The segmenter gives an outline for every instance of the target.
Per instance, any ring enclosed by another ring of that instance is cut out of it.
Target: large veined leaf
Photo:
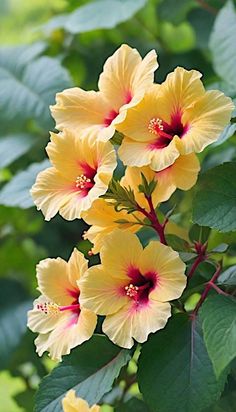
[[[76,391],[77,395],[85,399],[91,404],[99,402],[103,395],[110,390],[115,379],[118,375],[121,368],[130,360],[130,352],[113,345],[105,336],[99,335],[95,335],[90,341],[86,342],[77,348],[69,355],[65,357],[60,365],[53,370],[51,374],[42,381],[36,399],[36,403],[35,412],[62,412],[61,402],[67,391],[72,388]]]
[[[220,135],[216,142],[211,146],[215,147],[218,146],[222,144],[231,137],[232,137],[236,130],[236,124],[234,123],[226,126],[224,130]]]
[[[31,303],[26,293],[22,288],[21,284],[15,281],[6,279],[0,279],[0,353],[0,369],[4,369],[12,352],[16,349],[20,342],[22,337],[26,331],[26,317],[27,311],[30,307]]]
[[[52,30],[61,27],[70,32],[71,33],[79,33],[104,28],[106,29],[115,27],[116,25],[129,19],[140,9],[146,4],[146,0],[98,0],[89,3],[78,8],[73,13],[56,17],[52,19],[49,23],[44,26],[45,30],[50,32]]]
[[[202,226],[206,226],[217,229],[222,232],[226,232],[236,230],[236,180],[233,178],[236,173],[236,162],[228,162],[209,170],[200,177],[197,186],[197,192],[194,199],[193,206],[193,221]]]
[[[210,49],[212,54],[214,67],[217,74],[231,84],[235,86],[236,84],[235,70],[236,64],[236,55],[235,51],[236,37],[236,15],[235,8],[232,1],[229,0],[219,13],[216,18],[210,40]]]
[[[208,298],[201,307],[200,315],[202,319],[202,323],[204,338],[208,352],[213,364],[215,372],[218,378],[228,365],[236,356],[236,299],[220,295],[216,295]]]
[[[0,137],[0,151],[1,155],[0,160],[0,168],[6,167],[10,164],[15,160],[26,153],[34,144],[35,142],[34,136],[29,134],[23,133],[19,133],[17,134],[9,135],[4,137]]]
[[[10,71],[16,75],[21,71],[19,70],[24,70],[24,67],[33,60],[41,55],[46,48],[46,43],[42,42],[37,42],[30,45],[21,45],[12,47],[6,46],[0,48],[0,60],[1,64],[0,65],[1,69],[5,68],[5,69]]]
[[[236,285],[236,265],[234,265],[230,267],[223,272],[221,274],[218,279],[217,283],[220,284],[225,285],[232,286]]]
[[[179,1],[173,0],[166,0],[161,2],[158,6],[158,13],[161,19],[169,21],[175,24],[178,24],[182,22],[185,18],[188,12],[191,8],[195,6],[195,2],[192,0],[183,0]]]
[[[0,121],[5,123],[11,121],[35,119],[41,127],[49,127],[52,121],[49,110],[49,105],[54,102],[56,93],[71,85],[70,80],[67,70],[63,68],[58,60],[48,57],[39,57],[34,60],[33,59],[39,47],[36,50],[30,48],[30,52],[23,48],[23,56],[19,56],[22,50],[18,47],[14,48],[10,47],[0,49]]]
[[[209,39],[212,29],[213,24],[215,19],[215,16],[207,10],[203,8],[193,8],[187,16],[187,19],[193,28],[195,32],[196,37],[196,41],[197,47],[201,49],[208,48]]]
[[[198,412],[209,406],[219,398],[224,384],[225,376],[219,381],[217,381],[212,364],[204,344],[201,327],[199,320],[192,322],[186,316],[181,314],[174,317],[169,321],[165,329],[152,336],[143,346],[139,362],[138,377],[139,387],[147,403],[153,411],[164,412]]]
[[[33,206],[33,201],[30,195],[30,190],[35,181],[37,175],[40,171],[46,169],[49,165],[49,160],[45,160],[40,163],[35,163],[31,165],[24,171],[22,171],[16,174],[9,183],[6,184],[0,192],[0,204],[7,206],[16,206],[25,209]]]

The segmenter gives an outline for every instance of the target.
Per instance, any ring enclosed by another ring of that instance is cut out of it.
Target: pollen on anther
[[[148,131],[153,134],[158,134],[158,131],[163,131],[164,127],[163,128],[162,120],[158,118],[152,118],[149,123],[148,126]]]
[[[59,313],[60,311],[59,306],[56,304],[52,302],[46,302],[42,303],[38,303],[36,306],[37,310],[38,310],[46,314],[46,315],[49,314],[55,315]]]
[[[82,175],[77,176],[76,181],[76,186],[78,189],[82,189],[86,188],[86,184],[91,182],[91,179],[87,177],[84,174],[80,174]]]
[[[132,298],[137,297],[139,288],[131,283],[132,284],[130,284],[124,288],[126,292],[126,294],[127,296]]]

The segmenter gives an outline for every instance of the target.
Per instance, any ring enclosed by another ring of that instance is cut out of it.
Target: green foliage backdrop
[[[88,241],[81,240],[81,235],[86,227],[82,221],[66,222],[59,216],[46,224],[41,213],[37,213],[29,193],[38,172],[48,165],[44,149],[54,125],[48,106],[54,103],[55,93],[76,84],[86,89],[96,88],[97,78],[105,60],[122,42],[138,48],[142,55],[153,48],[157,50],[160,66],[156,74],[156,82],[163,81],[167,73],[178,65],[199,70],[204,74],[203,80],[207,89],[219,88],[236,102],[236,52],[236,2],[231,0],[99,0],[95,1],[55,0],[37,0],[31,1],[1,0],[0,7],[0,269],[0,412],[30,412],[34,410],[35,394],[42,379],[42,383],[36,398],[35,412],[61,412],[60,400],[69,387],[79,387],[80,394],[93,403],[101,402],[104,412],[147,412],[158,407],[157,412],[236,412],[236,349],[235,302],[219,295],[211,296],[200,309],[200,320],[192,332],[188,318],[173,317],[163,331],[151,337],[145,345],[140,358],[138,373],[140,389],[134,383],[137,370],[137,351],[133,354],[112,345],[105,337],[96,336],[86,345],[78,348],[58,366],[45,356],[38,359],[33,343],[34,335],[26,329],[26,314],[35,296],[35,266],[42,258],[61,256],[67,260],[75,244],[86,255],[91,246]],[[236,126],[234,117],[216,143],[200,154],[202,172],[196,187],[184,194],[177,191],[163,207],[163,213],[175,206],[173,220],[187,230],[191,225],[189,236],[194,241],[208,241],[209,250],[220,260],[224,251],[223,270],[217,283],[235,292],[236,282],[236,134]],[[186,311],[193,309],[198,300],[202,285],[211,278],[214,268],[207,261],[200,266],[197,274],[199,289],[192,278],[191,294],[185,296]],[[195,257],[182,239],[174,235],[168,240],[186,262]],[[101,352],[100,359],[93,362],[94,347]],[[148,232],[142,232],[140,236],[144,244],[150,237]],[[63,379],[62,371],[68,370],[68,380]],[[92,386],[97,389],[91,394],[87,389]],[[50,377],[44,377],[56,366]],[[106,366],[109,361],[112,365],[108,371]],[[129,361],[128,369],[122,368]],[[54,377],[58,379],[54,389]],[[163,348],[156,353],[156,347]],[[144,404],[140,391],[146,400]]]

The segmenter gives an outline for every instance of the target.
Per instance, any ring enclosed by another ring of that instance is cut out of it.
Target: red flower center
[[[107,115],[105,119],[104,120],[104,126],[106,127],[110,126],[110,125],[114,119],[118,116],[119,113],[117,111],[113,110],[111,110]]]
[[[128,275],[132,282],[125,286],[124,288],[124,292],[128,297],[132,299],[138,304],[143,303],[147,303],[148,301],[150,292],[154,289],[157,283],[158,277],[156,273],[151,271],[144,274],[140,273],[139,269],[135,268],[130,268],[128,271]]]
[[[80,292],[81,291],[78,290],[74,291],[68,291],[68,292],[74,299],[70,305],[62,306],[58,305],[54,302],[50,302],[38,303],[36,307],[37,309],[47,315],[47,314],[56,315],[60,313],[61,312],[68,311],[68,310],[72,312],[77,314],[79,317],[80,311],[80,307],[79,298]]]
[[[80,193],[83,197],[86,196],[95,183],[94,178],[97,172],[97,168],[91,167],[90,165],[83,163],[84,164],[80,164],[80,168],[85,172],[77,176],[75,183],[75,190],[80,192]]]
[[[118,116],[119,113],[120,112],[113,109],[105,116],[103,123],[104,123],[104,127],[106,127],[110,126],[110,125],[114,119]],[[128,90],[128,91],[124,93],[123,104],[129,104],[133,97],[132,95],[132,92]]]
[[[180,111],[176,111],[171,117],[171,121],[170,124],[158,118],[154,118],[149,121],[148,128],[149,132],[157,136],[157,138],[154,142],[149,145],[153,150],[157,149],[161,149],[169,145],[174,136],[179,136],[177,137],[182,138],[188,129],[188,125],[183,125],[182,120],[182,115]]]

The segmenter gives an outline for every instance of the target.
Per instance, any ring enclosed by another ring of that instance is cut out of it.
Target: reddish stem
[[[216,285],[213,283],[211,283],[211,287],[215,289],[219,295],[220,294],[221,294],[225,296],[231,296],[229,294],[225,292]]]
[[[200,263],[207,259],[206,248],[207,250],[207,243],[203,244],[203,245],[197,242],[195,244],[195,249],[198,254],[198,256],[194,262],[193,263],[188,274],[188,280],[190,280],[194,274]]]
[[[215,15],[217,14],[218,10],[214,7],[208,4],[206,1],[202,0],[196,0],[202,8],[211,13]]]
[[[191,315],[191,316],[193,319],[195,318],[197,314],[199,309],[205,300],[208,294],[211,289],[212,288],[216,289],[216,288],[219,289],[218,287],[215,288],[215,287],[216,285],[214,283],[217,279],[220,274],[221,270],[221,264],[218,264],[218,266],[214,274],[210,280],[211,281],[207,282],[206,286],[202,294],[200,299]],[[220,288],[220,292],[221,294],[225,294],[224,293]]]
[[[148,202],[150,208],[150,212],[151,222],[153,226],[153,227],[157,232],[160,238],[160,242],[166,245],[167,245],[166,238],[165,240],[164,228],[165,226],[160,223],[157,217],[155,209],[153,205],[152,198],[148,196],[146,198]],[[166,226],[166,223],[165,224]]]
[[[160,239],[160,242],[166,245],[167,245],[166,238],[165,240],[164,228],[166,224],[164,225],[161,224],[158,219],[156,214],[155,209],[153,205],[151,197],[147,196],[146,197],[150,208],[150,212],[148,212],[143,208],[139,205],[137,203],[137,210],[144,214],[144,216],[148,218],[151,223],[151,225],[153,228],[157,233]]]
[[[204,261],[204,257],[201,255],[199,255],[193,263],[188,274],[188,279],[190,280],[194,274],[196,270],[200,264],[200,263]]]

